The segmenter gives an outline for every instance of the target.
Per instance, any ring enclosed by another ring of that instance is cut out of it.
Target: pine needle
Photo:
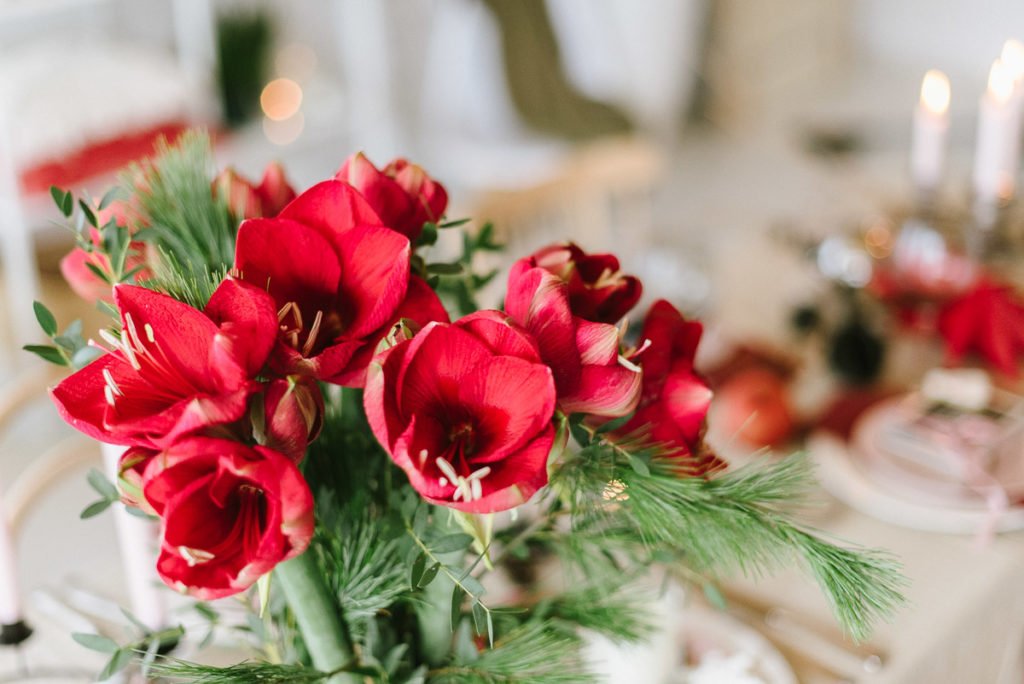
[[[568,491],[574,506],[574,535],[597,542],[604,535],[620,544],[638,543],[650,550],[682,555],[695,570],[722,575],[737,573],[757,577],[797,558],[802,561],[826,594],[841,625],[856,639],[865,639],[875,621],[889,617],[903,601],[901,590],[905,583],[897,560],[884,552],[836,546],[793,522],[784,508],[798,500],[813,480],[808,458],[799,454],[776,464],[750,466],[709,478],[679,477],[679,466],[655,453],[638,449],[639,456],[650,459],[648,470],[632,467],[617,453],[622,447],[596,443],[569,460],[556,476],[556,486]],[[615,483],[610,499],[608,483]]]

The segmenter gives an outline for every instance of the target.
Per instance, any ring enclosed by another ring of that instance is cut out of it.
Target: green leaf
[[[114,501],[119,499],[119,495],[115,486],[108,480],[106,476],[97,469],[93,468],[87,473],[87,480],[89,484],[95,491],[106,499]]]
[[[119,198],[122,190],[116,186],[106,192],[101,199],[98,205],[100,210],[106,209],[111,203]]]
[[[650,476],[650,467],[647,461],[640,455],[629,453],[629,465],[639,476]]]
[[[122,607],[120,609],[123,615],[139,630],[142,635],[147,635],[151,633],[151,628],[140,621],[136,616],[126,609]]]
[[[419,587],[426,566],[427,556],[424,552],[420,552],[413,563],[410,572],[410,587],[415,590]]]
[[[137,507],[133,506],[129,506],[125,505],[125,510],[128,514],[142,519],[151,520],[156,520],[156,517],[148,513]]]
[[[461,615],[461,607],[464,595],[462,590],[457,585],[453,590],[451,602],[450,623],[452,633],[456,631]]]
[[[98,634],[85,633],[75,632],[70,635],[77,643],[91,650],[106,653],[116,653],[119,649],[119,645],[109,638]]]
[[[74,368],[79,369],[84,367],[101,356],[103,352],[98,348],[86,345],[76,350],[72,356],[71,360],[71,364]]]
[[[101,499],[87,506],[80,514],[80,519],[85,520],[96,516],[104,511],[112,505],[113,501],[106,499]]]
[[[475,633],[479,635],[483,634],[486,623],[486,612],[479,601],[474,601],[472,604],[472,614]]]
[[[569,418],[569,426],[571,434],[577,443],[582,447],[587,448],[591,443],[591,438],[590,434],[581,424],[582,414],[575,414]]]
[[[463,218],[461,219],[447,221],[442,223],[437,227],[444,229],[452,228],[461,226],[471,221],[471,218]]]
[[[438,562],[430,566],[423,574],[417,585],[420,588],[424,588],[430,585],[435,580],[442,565]]]
[[[483,595],[486,591],[482,584],[474,577],[470,575],[467,575],[459,580],[466,592],[467,591],[476,599]]]
[[[116,651],[104,669],[98,677],[101,682],[111,678],[115,674],[125,668],[134,658],[134,652],[126,648]]]
[[[88,223],[93,227],[98,227],[97,219],[95,214],[91,207],[83,200],[79,199],[78,203]]]
[[[62,189],[56,186],[50,186],[50,193],[55,204],[64,215],[66,217],[70,216],[70,212],[66,212],[64,209],[66,192]]]
[[[433,263],[427,265],[426,270],[427,274],[450,275],[458,275],[463,273],[464,269],[462,264],[456,263]]]
[[[435,554],[441,554],[453,552],[466,549],[471,544],[473,540],[472,536],[462,533],[456,533],[444,536],[429,544],[431,549]]]
[[[113,284],[110,275],[98,266],[90,262],[86,262],[85,264],[89,271],[99,278],[103,282],[109,284]]]
[[[45,345],[25,345],[22,350],[32,353],[49,362],[62,366],[67,366],[68,362],[64,355],[56,347]]]
[[[207,603],[203,602],[197,602],[193,604],[193,609],[208,621],[215,622],[219,620],[219,615],[217,611]]]
[[[603,434],[614,431],[622,427],[632,419],[634,413],[631,413],[626,415],[609,421],[603,424],[595,430],[596,434]]]
[[[36,318],[40,326],[48,337],[53,337],[58,332],[56,320],[53,315],[45,305],[38,301],[33,301],[33,307]]]
[[[432,223],[428,222],[424,223],[422,231],[416,242],[416,246],[431,246],[435,244],[437,240],[438,234],[437,226]]]

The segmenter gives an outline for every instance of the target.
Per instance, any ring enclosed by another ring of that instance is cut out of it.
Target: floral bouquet
[[[124,174],[122,185],[97,203],[54,188],[53,197],[79,239],[61,267],[73,287],[112,315],[111,325],[86,342],[77,323],[59,334],[52,315],[37,303],[40,322],[55,344],[29,350],[77,370],[52,390],[52,398],[65,421],[96,440],[125,447],[116,484],[87,513],[122,504],[160,521],[158,574],[170,588],[199,599],[195,609],[226,630],[216,599],[237,595],[252,617],[238,633],[251,657],[232,667],[213,667],[162,654],[182,629],[138,624],[138,639],[121,644],[85,634],[78,641],[113,653],[107,674],[138,660],[149,675],[208,682],[587,682],[595,678],[580,650],[590,631],[625,642],[641,640],[654,628],[643,580],[655,564],[716,598],[715,579],[733,572],[755,574],[799,560],[824,590],[841,624],[856,638],[901,602],[898,566],[884,553],[839,547],[793,521],[783,509],[814,481],[802,456],[730,470],[702,440],[711,393],[692,361],[703,329],[663,300],[652,305],[637,336],[620,323],[641,297],[641,281],[621,273],[615,256],[588,254],[573,244],[552,245],[512,264],[503,309],[477,309],[475,293],[497,274],[474,272],[475,254],[497,250],[490,225],[468,231],[468,221],[446,221],[447,191],[420,168],[400,159],[379,170],[360,154],[348,158],[336,175],[297,195],[274,165],[257,187],[229,170],[216,177],[208,139],[193,132]],[[439,231],[465,230],[459,259],[437,264],[429,258]],[[541,581],[535,570],[554,561],[560,582]]]

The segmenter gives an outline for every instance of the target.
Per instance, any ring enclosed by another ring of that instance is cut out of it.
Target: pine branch
[[[164,677],[173,681],[194,682],[201,684],[248,684],[252,683],[275,684],[311,684],[325,681],[332,673],[325,673],[315,669],[299,665],[281,665],[258,662],[245,662],[227,667],[216,667],[175,659],[163,659],[151,665],[150,674],[159,677]]]
[[[186,279],[209,272],[226,270],[233,262],[237,227],[231,218],[227,204],[212,191],[211,184],[215,168],[208,136],[204,132],[192,130],[182,135],[173,146],[164,141],[158,143],[156,157],[153,161],[131,167],[121,180],[128,193],[136,196],[143,214],[145,227],[135,236],[153,243],[162,251],[173,255],[174,259],[167,267],[180,270],[180,274]]]
[[[581,640],[576,634],[566,630],[558,630],[537,621],[517,628],[498,641],[493,649],[487,649],[471,654],[457,655],[452,665],[428,672],[428,681],[432,684],[590,684],[596,681],[594,676],[587,672],[581,656]]]
[[[631,584],[620,575],[618,583],[600,582],[572,590],[551,600],[546,606],[541,605],[535,606],[537,620],[547,616],[566,623],[568,628],[574,630],[578,627],[596,632],[616,641],[630,643],[638,642],[651,635],[654,629],[653,618],[648,609],[654,597],[651,592],[643,590]]]
[[[776,464],[749,466],[710,479],[682,477],[681,466],[656,454],[641,454],[650,459],[647,468],[638,468],[634,462],[626,462],[613,448],[599,441],[570,458],[555,476],[555,486],[567,492],[574,509],[574,533],[597,540],[604,535],[625,545],[631,540],[649,549],[683,555],[697,570],[719,574],[737,572],[756,577],[796,558],[802,560],[824,590],[840,623],[856,639],[866,638],[874,621],[888,617],[903,601],[900,589],[905,585],[896,560],[884,552],[837,547],[793,522],[783,508],[797,500],[813,480],[808,460],[797,455]]]

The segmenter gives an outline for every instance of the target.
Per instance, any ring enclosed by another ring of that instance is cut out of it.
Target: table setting
[[[0,682],[323,682],[327,684],[585,684],[775,684],[1020,682],[1024,672],[1024,284],[1024,215],[1017,200],[1024,126],[1024,43],[1009,38],[987,71],[977,100],[941,69],[926,69],[900,112],[901,162],[879,173],[867,138],[837,120],[804,118],[796,135],[777,111],[741,134],[727,128],[679,137],[667,113],[647,116],[658,133],[631,131],[617,105],[555,73],[544,83],[616,129],[580,143],[533,131],[560,153],[534,180],[509,164],[516,183],[490,192],[490,174],[459,175],[459,145],[436,165],[438,141],[382,154],[316,144],[317,166],[275,161],[262,142],[285,149],[302,135],[305,81],[278,75],[261,94],[262,125],[233,133],[182,124],[100,186],[53,182],[46,214],[72,245],[59,260],[59,287],[29,297],[35,321],[20,354],[42,370],[0,397],[0,449],[15,453],[0,480]],[[488,4],[503,42],[544,11]],[[512,99],[528,95],[532,65],[503,46]],[[973,116],[969,164],[957,164],[953,111]],[[514,103],[549,128],[572,121],[566,110],[547,120],[542,99]],[[551,27],[533,23],[532,43],[559,58]],[[654,230],[660,202],[690,215]],[[569,55],[574,70],[597,69],[580,42]],[[378,38],[390,30],[369,10],[360,15]],[[608,39],[608,26],[593,20],[590,38]],[[66,295],[95,310],[78,319]],[[560,13],[559,31],[572,31],[572,13]],[[274,137],[298,116],[294,138]],[[724,221],[750,230],[714,233]],[[722,162],[717,182],[702,166]]]

